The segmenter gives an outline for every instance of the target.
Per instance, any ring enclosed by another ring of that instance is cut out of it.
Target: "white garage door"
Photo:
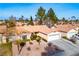
[[[50,33],[48,36],[48,41],[56,40],[61,39],[61,34],[58,32],[54,32],[56,33]]]

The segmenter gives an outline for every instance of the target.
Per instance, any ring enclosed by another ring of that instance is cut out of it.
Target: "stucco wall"
[[[78,33],[78,31],[73,29],[71,30],[67,33],[67,38],[69,38],[69,39],[74,35]]]

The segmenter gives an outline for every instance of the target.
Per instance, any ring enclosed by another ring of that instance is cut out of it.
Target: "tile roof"
[[[16,31],[23,32],[28,32],[32,33],[35,32],[39,32],[45,34],[47,34],[53,31],[45,25],[36,25],[32,26],[30,25],[28,26],[22,26],[16,27]]]
[[[69,30],[77,28],[79,25],[77,24],[73,25],[69,24],[64,24],[62,25],[56,25],[54,29],[53,27],[52,30],[57,30],[55,31],[63,32],[67,33]]]

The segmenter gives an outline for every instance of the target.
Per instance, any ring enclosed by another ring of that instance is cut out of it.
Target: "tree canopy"
[[[53,26],[56,22],[57,24],[57,17],[55,13],[52,8],[50,8],[47,13],[47,16],[49,20],[51,20]]]
[[[30,16],[30,21],[29,19],[28,25],[34,25],[32,16]]]
[[[6,23],[7,27],[14,27],[16,24],[16,17],[11,16],[11,18],[10,16]]]
[[[43,21],[45,16],[45,9],[42,7],[40,7],[37,12],[36,17],[38,20],[39,18],[39,24],[42,24]]]

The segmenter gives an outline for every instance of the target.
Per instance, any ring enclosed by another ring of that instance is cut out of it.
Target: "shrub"
[[[64,39],[69,39],[65,36],[63,36]]]
[[[21,40],[16,40],[16,44],[18,44],[18,46],[21,42]]]

